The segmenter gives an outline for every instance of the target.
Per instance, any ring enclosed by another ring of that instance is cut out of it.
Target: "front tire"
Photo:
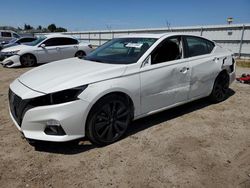
[[[214,84],[213,89],[209,97],[212,103],[218,103],[224,101],[226,99],[229,88],[229,77],[227,73],[223,72],[224,73],[220,73],[216,79]]]
[[[24,67],[31,67],[35,65],[36,65],[37,61],[35,56],[31,54],[25,54],[21,56],[20,59],[21,65]]]
[[[113,143],[123,137],[126,131],[131,119],[131,111],[128,100],[127,100],[120,96],[116,95],[110,95],[105,97],[98,102],[93,107],[88,117],[86,131],[86,135],[91,142],[96,145],[101,146],[107,145]]]

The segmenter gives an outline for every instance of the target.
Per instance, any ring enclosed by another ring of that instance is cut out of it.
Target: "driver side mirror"
[[[45,44],[41,44],[40,47],[45,48],[47,46]]]

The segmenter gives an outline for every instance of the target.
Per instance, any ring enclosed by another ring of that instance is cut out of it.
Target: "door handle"
[[[214,61],[218,61],[220,59],[218,57],[214,57],[213,60]]]
[[[179,71],[182,73],[186,73],[189,69],[189,67],[184,67]]]
[[[58,47],[56,47],[56,50],[60,50],[60,48]]]

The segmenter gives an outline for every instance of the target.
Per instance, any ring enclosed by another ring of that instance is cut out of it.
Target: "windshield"
[[[10,40],[9,43],[14,43],[19,39],[16,38],[14,38]]]
[[[108,42],[101,46],[91,53],[84,58],[84,59],[98,62],[114,64],[127,64],[136,63],[138,60],[147,50],[157,39],[149,38],[117,38],[119,39],[114,39]]]
[[[35,40],[31,42],[25,43],[27,45],[31,46],[35,46],[47,38],[45,36],[41,36],[39,37]]]

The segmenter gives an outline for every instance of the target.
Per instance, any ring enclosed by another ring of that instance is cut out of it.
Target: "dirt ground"
[[[221,103],[212,105],[204,99],[136,121],[130,126],[127,136],[117,143],[101,148],[96,148],[86,141],[81,142],[81,144],[72,143],[58,144],[45,143],[36,148],[32,147],[22,138],[10,119],[8,112],[7,92],[9,84],[21,74],[29,70],[24,68],[8,69],[0,67],[0,187],[89,187],[170,187],[174,188],[183,187],[200,187],[250,188],[250,85],[235,83],[231,86],[229,99]],[[240,69],[237,73],[246,72],[250,73],[250,69]]]

